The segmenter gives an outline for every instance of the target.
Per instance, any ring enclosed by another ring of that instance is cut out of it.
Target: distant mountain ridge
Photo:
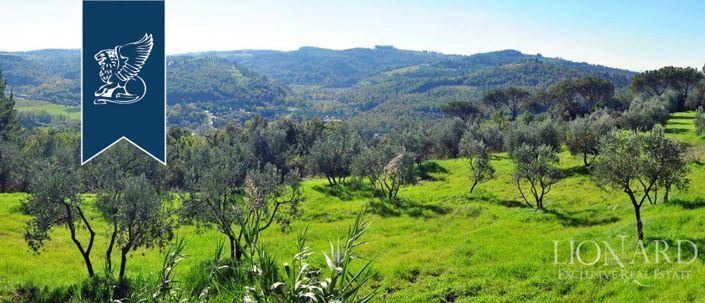
[[[259,50],[209,51],[167,56],[168,83],[167,94],[169,105],[189,104],[188,109],[193,113],[207,110],[216,117],[241,121],[253,115],[262,115],[268,118],[324,116],[346,117],[368,112],[390,117],[413,112],[418,115],[437,114],[440,105],[452,100],[478,101],[485,90],[503,86],[521,86],[533,89],[541,89],[566,79],[594,76],[609,80],[618,88],[627,87],[634,72],[604,66],[527,54],[514,50],[506,50],[470,55],[449,55],[435,52],[403,50],[388,46],[377,46],[373,48],[359,48],[336,50],[313,47],[305,47],[292,51]],[[0,52],[0,67],[14,92],[21,97],[74,105],[80,101],[80,50],[39,50],[27,52]]]
[[[0,67],[3,72],[3,76],[15,93],[25,97],[67,104],[78,104],[77,100],[80,99],[80,50],[48,49],[24,52],[0,52]]]
[[[431,63],[461,57],[454,55],[448,55],[432,52],[402,50],[389,46],[377,46],[373,48],[356,48],[341,50],[336,50],[314,47],[303,47],[294,51],[270,51],[246,50],[215,52],[207,52],[202,54],[219,56],[237,62],[246,67],[270,76],[279,81],[288,85],[317,85],[331,87],[348,87],[354,85],[363,78],[386,70],[424,63]]]

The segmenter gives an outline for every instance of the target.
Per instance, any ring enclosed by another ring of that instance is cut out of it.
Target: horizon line
[[[463,54],[457,53],[449,53],[427,49],[413,49],[399,48],[393,45],[378,44],[370,47],[363,46],[346,48],[333,48],[309,45],[304,45],[294,49],[257,48],[236,48],[220,49],[200,50],[166,53],[167,56],[178,56],[211,52],[251,51],[259,51],[294,52],[306,48],[313,48],[326,50],[341,51],[360,49],[367,49],[372,50],[387,47],[399,50],[408,51],[434,53],[449,56],[456,56],[467,57],[475,55],[507,51],[516,51],[524,55],[540,55],[547,58],[565,60],[577,63],[583,63],[634,72],[642,72],[649,69],[634,68],[621,66],[615,66],[589,62],[581,59],[575,59],[552,55],[545,55],[540,52],[534,53],[512,48],[494,50]],[[24,50],[4,50],[0,49],[0,53],[26,53],[42,51],[60,50],[69,51],[80,51],[81,47],[73,48],[44,48]],[[689,66],[697,69],[697,66]]]

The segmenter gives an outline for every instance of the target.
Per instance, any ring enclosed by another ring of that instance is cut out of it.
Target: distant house
[[[324,116],[323,120],[325,123],[329,123],[342,122],[342,119],[332,116]]]

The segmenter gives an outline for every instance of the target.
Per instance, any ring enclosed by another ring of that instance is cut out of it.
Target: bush
[[[42,288],[30,283],[25,283],[16,287],[14,292],[12,295],[12,302],[23,303],[59,302],[64,302],[68,300],[68,294],[66,289],[60,288],[51,290],[46,287]]]
[[[38,303],[45,302],[49,303],[58,302],[111,302],[126,299],[135,289],[132,285],[137,285],[141,282],[133,282],[126,280],[120,283],[110,277],[98,276],[94,276],[83,281],[79,284],[66,288],[60,288],[50,289],[47,287],[41,288],[31,283],[27,283],[17,286],[13,295],[13,302],[19,302]]]

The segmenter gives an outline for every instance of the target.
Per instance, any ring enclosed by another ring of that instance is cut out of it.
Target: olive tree
[[[465,129],[465,124],[460,118],[452,118],[444,121],[435,126],[431,135],[435,139],[436,155],[438,157],[452,158],[457,156],[458,152],[458,146],[460,139],[461,139]]]
[[[474,139],[471,133],[466,133],[461,140],[460,145],[460,155],[466,158],[470,167],[471,177],[472,184],[470,190],[471,194],[478,183],[494,177],[494,173],[495,171],[490,162],[490,157],[487,146],[480,140]]]
[[[400,153],[390,160],[384,167],[381,175],[378,179],[376,187],[380,191],[381,195],[391,202],[394,202],[401,187],[416,183],[416,174],[413,155],[406,153]]]
[[[694,122],[696,134],[699,136],[705,133],[705,113],[703,110],[703,106],[699,107],[698,108],[695,115]]]
[[[561,133],[556,123],[549,119],[542,121],[537,121],[526,123],[519,121],[513,122],[507,132],[505,138],[507,151],[511,157],[515,151],[523,145],[528,145],[535,148],[542,145],[550,147],[555,151],[559,151],[561,144]]]
[[[374,194],[380,197],[391,201],[395,199],[399,190],[402,186],[416,183],[415,154],[408,152],[402,147],[395,145],[385,144],[381,144],[377,146],[365,146],[355,158],[352,164],[352,171],[354,176],[360,181],[367,180],[372,187]]]
[[[505,138],[503,130],[497,123],[475,123],[469,125],[463,134],[461,140],[464,138],[482,141],[488,151],[497,152],[504,151],[505,147],[504,137]]]
[[[185,168],[184,179],[185,187],[181,197],[182,205],[180,209],[181,217],[186,223],[194,223],[199,227],[209,227],[214,226],[227,237],[230,246],[231,258],[240,260],[242,253],[241,236],[239,236],[237,226],[240,206],[242,205],[242,190],[246,174],[251,165],[250,152],[247,146],[237,140],[211,144],[204,142],[195,145],[185,153]]]
[[[244,128],[236,130],[239,139],[246,143],[252,154],[254,163],[260,167],[268,163],[275,165],[278,169],[284,173],[288,173],[293,152],[296,143],[297,131],[294,125],[283,120],[274,122],[269,122],[260,117],[247,122]]]
[[[162,197],[171,182],[169,169],[145,154],[128,142],[122,141],[84,165],[86,183],[92,192],[96,193],[96,206],[98,211],[110,227],[109,242],[105,253],[106,259],[106,270],[108,274],[113,274],[113,250],[118,245],[121,252],[121,260],[119,274],[119,279],[123,281],[127,260],[127,256],[130,252],[139,247],[160,246],[171,239],[172,221],[167,213],[171,210],[162,201]],[[150,207],[150,209],[140,209],[143,207]]]
[[[403,147],[405,150],[414,154],[416,164],[418,165],[432,157],[433,148],[434,143],[432,139],[422,127],[418,126],[411,126],[400,129],[394,129],[391,140],[393,145],[397,145]]]
[[[250,255],[253,254],[261,232],[272,226],[273,222],[278,222],[283,230],[287,230],[292,219],[299,215],[298,205],[302,200],[299,189],[299,174],[297,170],[293,170],[286,174],[282,174],[280,170],[272,164],[268,163],[261,168],[251,170],[246,177],[244,185],[245,200],[239,211],[238,222],[240,226],[240,242],[244,238],[243,249],[249,249]]]
[[[628,110],[622,113],[621,120],[621,126],[628,129],[635,130],[650,130],[656,124],[665,122],[668,118],[669,114],[668,105],[668,101],[663,97],[653,97],[649,98],[637,97],[631,101],[630,105]]]
[[[288,173],[284,173],[272,163],[254,163],[249,146],[236,136],[227,136],[222,140],[213,140],[211,144],[205,143],[198,144],[185,156],[187,165],[185,176],[186,188],[181,196],[182,206],[180,211],[183,219],[187,222],[206,227],[214,226],[227,237],[232,259],[241,260],[245,249],[253,247],[253,241],[257,241],[260,232],[270,227],[273,222],[278,222],[285,229],[288,225],[293,214],[297,214],[297,207],[300,197],[298,184],[300,177],[297,169],[290,169]]]
[[[539,209],[544,209],[544,196],[549,193],[553,185],[559,180],[560,172],[555,165],[559,160],[557,153],[552,147],[545,145],[534,146],[523,144],[512,153],[512,159],[514,163],[514,180],[523,200],[531,207],[535,207]],[[530,203],[522,187],[523,182],[529,183],[529,192],[533,200],[534,204]]]
[[[314,142],[307,157],[308,166],[311,173],[315,174],[319,173],[324,175],[331,186],[344,182],[345,178],[350,175],[350,167],[354,157],[359,152],[360,146],[360,136],[352,130],[346,125],[340,125],[328,134]]]
[[[674,139],[667,138],[664,127],[657,125],[652,131],[650,135],[645,137],[645,146],[649,149],[650,159],[654,164],[646,167],[654,171],[650,174],[658,174],[658,180],[652,203],[657,203],[658,189],[660,187],[664,189],[663,200],[667,204],[669,200],[669,195],[673,187],[683,190],[689,186],[689,180],[688,176],[689,168],[687,158],[687,145]]]
[[[578,118],[567,123],[564,138],[566,144],[572,155],[582,155],[584,166],[589,168],[589,158],[593,158],[598,154],[599,150],[600,139],[609,132],[612,127],[609,115],[603,112],[596,112],[588,116]]]
[[[54,227],[63,227],[69,230],[71,240],[82,257],[89,277],[94,277],[94,272],[91,256],[96,233],[85,211],[86,205],[82,196],[83,188],[83,171],[80,166],[79,138],[76,133],[45,131],[40,131],[28,139],[25,157],[31,157],[30,169],[35,172],[29,187],[30,196],[21,202],[21,211],[30,216],[25,229],[25,238],[30,248],[38,254],[46,241],[51,240],[50,233]],[[78,235],[83,229],[88,237]]]
[[[120,257],[119,280],[123,282],[127,261],[127,257],[130,252],[140,247],[148,247],[157,246],[161,247],[173,237],[173,221],[171,217],[170,208],[164,202],[160,194],[144,175],[138,176],[129,176],[121,180],[122,187],[118,190],[119,194],[115,195],[107,194],[99,195],[97,201],[97,207],[106,219],[113,227],[109,244],[106,254],[106,267],[110,273],[112,269],[112,258],[111,253],[114,246],[119,244],[120,250]]]
[[[361,148],[360,152],[356,155],[351,164],[351,173],[356,178],[358,185],[362,185],[363,180],[367,180],[372,187],[375,193],[379,193],[378,185],[378,181],[382,174],[385,165],[393,155],[389,155],[390,148],[386,146],[374,146],[366,145]]]
[[[645,201],[651,201],[651,196],[659,182],[667,180],[672,184],[679,182],[685,182],[683,171],[672,169],[676,167],[685,167],[685,150],[677,140],[666,138],[663,129],[658,129],[646,135],[634,132],[624,132],[614,131],[604,138],[601,143],[601,152],[595,160],[594,177],[598,185],[611,187],[627,194],[634,209],[636,222],[637,240],[642,241],[644,237],[641,209]]]

